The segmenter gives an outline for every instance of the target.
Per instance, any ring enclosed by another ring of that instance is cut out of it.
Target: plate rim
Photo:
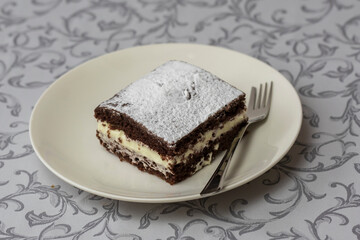
[[[144,45],[129,47],[113,52],[101,55],[81,63],[65,73],[58,78],[46,89],[45,89],[37,100],[31,113],[29,124],[29,131],[30,141],[36,155],[49,170],[58,177],[65,182],[80,189],[93,194],[104,197],[123,201],[143,203],[165,203],[178,202],[198,199],[209,196],[201,196],[200,193],[181,196],[163,197],[156,197],[152,198],[146,197],[133,197],[115,194],[105,191],[106,190],[100,191],[87,187],[62,175],[45,160],[41,154],[34,140],[33,131],[34,117],[39,108],[39,104],[46,95],[61,81],[65,79],[75,71],[77,71],[86,64],[97,60],[103,57],[115,54],[119,54],[119,52],[130,51],[135,49],[157,47],[196,47],[211,48],[231,52],[235,54],[239,54],[251,59],[258,63],[266,66],[279,73],[279,71],[262,61],[253,57],[235,50],[226,48],[221,46],[217,46],[194,43],[158,43],[154,44]],[[288,84],[289,89],[293,92],[294,99],[299,107],[298,110],[299,117],[295,135],[286,149],[286,150],[281,153],[278,159],[272,161],[265,167],[258,171],[254,174],[242,180],[227,185],[221,190],[211,195],[211,196],[220,194],[241,186],[259,177],[278,163],[289,151],[295,142],[300,132],[303,116],[301,100],[295,89],[287,79],[282,75],[285,80],[284,83]]]

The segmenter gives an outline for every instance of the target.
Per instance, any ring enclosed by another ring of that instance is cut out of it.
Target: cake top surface
[[[154,134],[170,144],[174,144],[193,130],[226,105],[244,93],[205,70],[190,64],[180,61],[169,61],[148,74],[142,78],[134,82],[119,92],[113,97],[101,103],[99,107],[105,107],[127,115],[137,122],[141,124]]]

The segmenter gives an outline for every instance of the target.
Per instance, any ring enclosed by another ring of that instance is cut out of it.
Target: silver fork
[[[257,89],[254,87],[252,87],[247,111],[248,122],[241,130],[232,142],[230,148],[226,152],[224,156],[219,165],[206,185],[200,194],[204,196],[205,195],[211,195],[221,190],[224,186],[224,182],[226,173],[228,169],[229,163],[232,157],[238,143],[242,138],[248,126],[253,123],[263,120],[267,117],[270,109],[272,94],[273,83],[270,81],[270,86],[268,90],[268,83],[265,83],[264,95],[263,92],[263,84],[260,84],[259,93],[257,93]]]

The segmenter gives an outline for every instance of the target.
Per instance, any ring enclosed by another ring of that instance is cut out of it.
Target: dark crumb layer
[[[129,138],[140,141],[149,146],[160,154],[163,155],[174,156],[182,153],[186,151],[190,145],[193,145],[200,138],[202,133],[215,128],[219,126],[219,124],[224,123],[245,109],[245,103],[244,105],[245,96],[241,95],[236,99],[231,102],[195,129],[190,133],[177,142],[173,147],[162,139],[149,132],[146,128],[139,123],[135,122],[133,119],[126,115],[107,108],[98,106],[95,110],[95,118],[102,121],[106,121],[109,125],[111,129],[123,130]]]
[[[210,142],[209,146],[204,149],[201,153],[196,154],[189,157],[189,161],[187,163],[183,163],[177,164],[170,169],[174,172],[174,175],[169,173],[165,175],[159,171],[145,166],[141,161],[133,162],[128,154],[123,154],[119,153],[119,146],[115,145],[111,145],[102,140],[100,135],[97,131],[97,136],[101,143],[108,151],[117,155],[121,161],[126,161],[135,166],[140,170],[151,174],[159,177],[167,182],[172,185],[181,181],[194,174],[194,170],[196,169],[196,165],[200,162],[203,157],[206,159],[212,151],[214,155],[223,150],[227,149],[230,145],[232,141],[240,130],[246,123],[242,123],[234,128],[214,142]],[[214,150],[214,146],[219,142],[219,148],[216,150]]]

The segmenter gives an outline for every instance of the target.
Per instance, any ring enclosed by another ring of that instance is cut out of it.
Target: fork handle
[[[224,186],[224,184],[225,176],[230,164],[229,163],[232,157],[238,143],[242,138],[246,130],[249,125],[249,123],[248,122],[241,130],[231,143],[230,147],[226,152],[220,163],[208,182],[200,194],[203,196],[204,195],[211,195],[211,194],[221,190]]]

